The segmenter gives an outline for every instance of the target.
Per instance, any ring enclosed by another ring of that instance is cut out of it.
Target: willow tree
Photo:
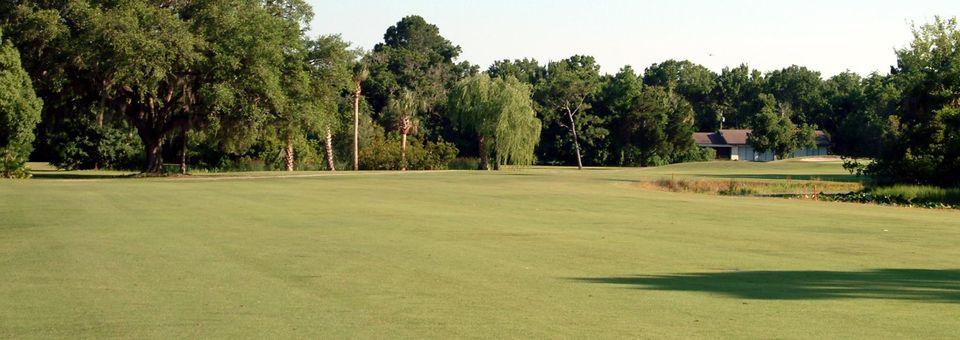
[[[496,169],[501,165],[531,165],[534,161],[534,149],[539,140],[541,125],[534,111],[530,88],[513,77],[491,79],[486,73],[467,78],[459,82],[450,93],[449,106],[452,122],[464,132],[476,135],[479,147],[478,152],[484,169],[491,169],[490,154],[494,155]]]

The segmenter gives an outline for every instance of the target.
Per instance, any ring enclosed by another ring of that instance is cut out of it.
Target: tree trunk
[[[328,126],[326,130],[325,143],[325,147],[327,162],[328,167],[330,171],[336,171],[334,162],[334,158],[332,140],[332,135],[331,130]]]
[[[286,137],[286,149],[285,153],[286,167],[286,171],[294,171],[294,149],[292,141],[292,137],[288,134]]]
[[[478,141],[479,147],[480,164],[479,165],[481,170],[490,170],[489,154],[487,152],[485,142],[485,138],[482,136],[480,136]]]
[[[104,120],[104,115],[103,111],[104,105],[101,104],[101,106],[97,114],[97,123],[100,130],[98,133],[102,133],[104,131],[102,131]],[[96,156],[96,158],[94,166],[94,170],[100,170],[100,162],[102,158],[102,154],[98,152]]]
[[[182,131],[181,140],[180,160],[179,165],[179,170],[181,175],[186,175],[187,171],[186,161],[187,153],[187,130],[185,126]]]
[[[144,141],[145,149],[147,158],[147,162],[144,169],[144,173],[149,174],[162,174],[164,170],[162,164],[162,142],[160,138],[152,138],[154,139]]]
[[[407,134],[403,132],[402,136],[402,140],[401,159],[401,171],[406,171],[407,169],[406,152],[407,138]]]
[[[358,152],[359,146],[359,104],[361,93],[361,87],[358,81],[354,97],[354,124],[353,157],[353,170],[358,172],[359,168],[359,156]]]
[[[578,139],[578,135],[572,111],[568,107],[567,111],[571,126],[577,161],[578,169],[582,171],[583,167],[581,157],[581,153]]]
[[[492,169],[495,171],[499,171],[500,169],[500,165],[498,156],[499,156],[496,152],[497,145],[497,141],[496,137],[494,137],[492,142],[494,153]]]

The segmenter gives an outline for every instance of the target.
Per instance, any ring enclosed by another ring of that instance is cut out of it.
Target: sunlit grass
[[[955,205],[960,204],[960,189],[954,188],[944,188],[932,186],[912,185],[895,185],[891,186],[887,186],[871,188],[870,192],[874,194],[899,198],[909,202],[922,203],[941,203]]]
[[[689,181],[714,181],[719,190],[731,181],[765,183],[756,190],[784,190],[802,186],[810,179],[850,181],[838,164],[787,162],[741,165],[726,161],[648,169],[534,167],[496,172],[483,171],[322,173],[244,173],[165,178],[105,177],[115,173],[55,172],[61,176],[0,183],[0,338],[593,338],[950,338],[960,334],[959,312],[960,213],[955,211],[752,197],[733,197],[637,188],[637,184],[675,177]]]

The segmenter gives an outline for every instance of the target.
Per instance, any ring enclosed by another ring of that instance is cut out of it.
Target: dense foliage
[[[614,156],[617,165],[627,165],[652,166],[689,161],[706,160],[701,150],[696,146],[691,138],[694,131],[694,109],[681,95],[664,87],[644,85],[631,67],[625,67],[608,82],[602,92],[602,109],[600,110],[610,123],[611,136],[609,153]]]
[[[114,1],[98,0],[14,0],[0,3],[0,28],[6,40],[2,62],[6,70],[18,49],[25,74],[3,87],[4,94],[34,92],[43,102],[33,159],[70,169],[139,167],[146,172],[163,172],[165,159],[204,168],[329,169],[348,167],[355,154],[357,169],[443,169],[454,157],[479,159],[482,168],[508,164],[529,164],[646,166],[710,159],[713,154],[694,145],[692,132],[734,128],[754,130],[748,139],[756,149],[785,157],[797,149],[814,146],[815,129],[825,131],[835,153],[853,158],[876,158],[864,171],[881,181],[960,185],[960,34],[955,19],[940,19],[916,28],[914,43],[897,52],[898,62],[889,75],[843,73],[824,79],[820,73],[798,65],[763,73],[744,64],[716,72],[687,60],[665,60],[640,71],[628,66],[613,75],[602,74],[593,56],[577,55],[543,64],[534,59],[500,60],[481,73],[479,67],[458,59],[462,50],[422,17],[409,15],[385,30],[383,41],[365,53],[334,35],[306,37],[312,10],[303,0]],[[23,164],[35,134],[3,134],[16,142],[16,164]],[[31,110],[4,111],[8,123],[32,127]],[[40,102],[28,100],[31,108],[40,109]]]
[[[761,107],[760,111],[752,117],[748,125],[752,131],[748,138],[749,143],[759,152],[772,151],[778,158],[786,158],[793,150],[804,148],[811,148],[815,146],[815,131],[808,125],[797,126],[790,117],[792,113],[787,105],[778,105],[776,101],[772,95],[760,94]]]
[[[42,103],[37,97],[27,74],[21,66],[19,53],[10,43],[4,40],[0,33],[0,177],[28,177],[24,164],[32,149],[32,143],[34,139],[34,129],[40,119],[40,114]]]
[[[915,28],[914,40],[909,47],[897,51],[898,62],[890,77],[900,90],[897,109],[890,115],[883,139],[883,146],[875,162],[868,167],[867,171],[883,182],[918,183],[951,186],[960,185],[960,33],[956,19],[943,20],[938,18],[935,22]]]
[[[534,149],[540,138],[541,123],[536,116],[531,98],[530,87],[521,83],[511,75],[505,79],[499,78],[492,78],[485,74],[470,77],[459,82],[450,94],[449,108],[452,121],[461,133],[475,135],[478,141],[481,166],[485,169],[491,169],[490,155],[493,154],[496,166],[509,164],[522,166],[534,164]]]

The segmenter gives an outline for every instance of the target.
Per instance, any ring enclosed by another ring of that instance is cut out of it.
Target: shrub
[[[25,166],[27,159],[33,148],[32,144],[35,138],[34,131],[35,127],[39,121],[42,102],[37,97],[29,77],[22,67],[18,51],[0,35],[0,159],[0,177],[15,178],[29,177],[29,173]]]
[[[713,148],[696,146],[688,151],[686,154],[680,155],[677,160],[677,162],[700,162],[711,161],[716,158],[716,152]]]
[[[406,151],[407,169],[414,170],[436,170],[445,169],[456,157],[458,150],[453,144],[442,141],[424,143],[410,137]],[[387,138],[377,138],[360,150],[360,168],[366,170],[400,170],[402,166],[401,141],[394,133]]]
[[[745,196],[752,195],[756,194],[756,191],[750,187],[746,186],[741,183],[734,181],[729,181],[726,188],[718,191],[718,194],[726,196]]]
[[[4,149],[0,155],[0,170],[2,170],[2,178],[29,178],[30,174],[24,165],[25,165],[25,161],[18,155],[8,150]]]
[[[448,164],[448,169],[461,170],[475,170],[480,169],[480,162],[479,158],[473,157],[457,157]]]
[[[437,142],[427,142],[424,146],[424,153],[422,157],[418,159],[419,163],[411,163],[411,167],[416,169],[431,170],[436,170],[447,169],[449,163],[455,159],[459,151],[453,143],[448,143],[441,140]]]
[[[80,116],[61,122],[58,131],[49,135],[47,141],[52,151],[50,162],[59,168],[68,170],[93,168],[97,166],[108,169],[118,169],[127,170],[139,168],[144,159],[142,143],[131,128],[123,122],[108,123],[101,127],[90,117],[84,116]]]

